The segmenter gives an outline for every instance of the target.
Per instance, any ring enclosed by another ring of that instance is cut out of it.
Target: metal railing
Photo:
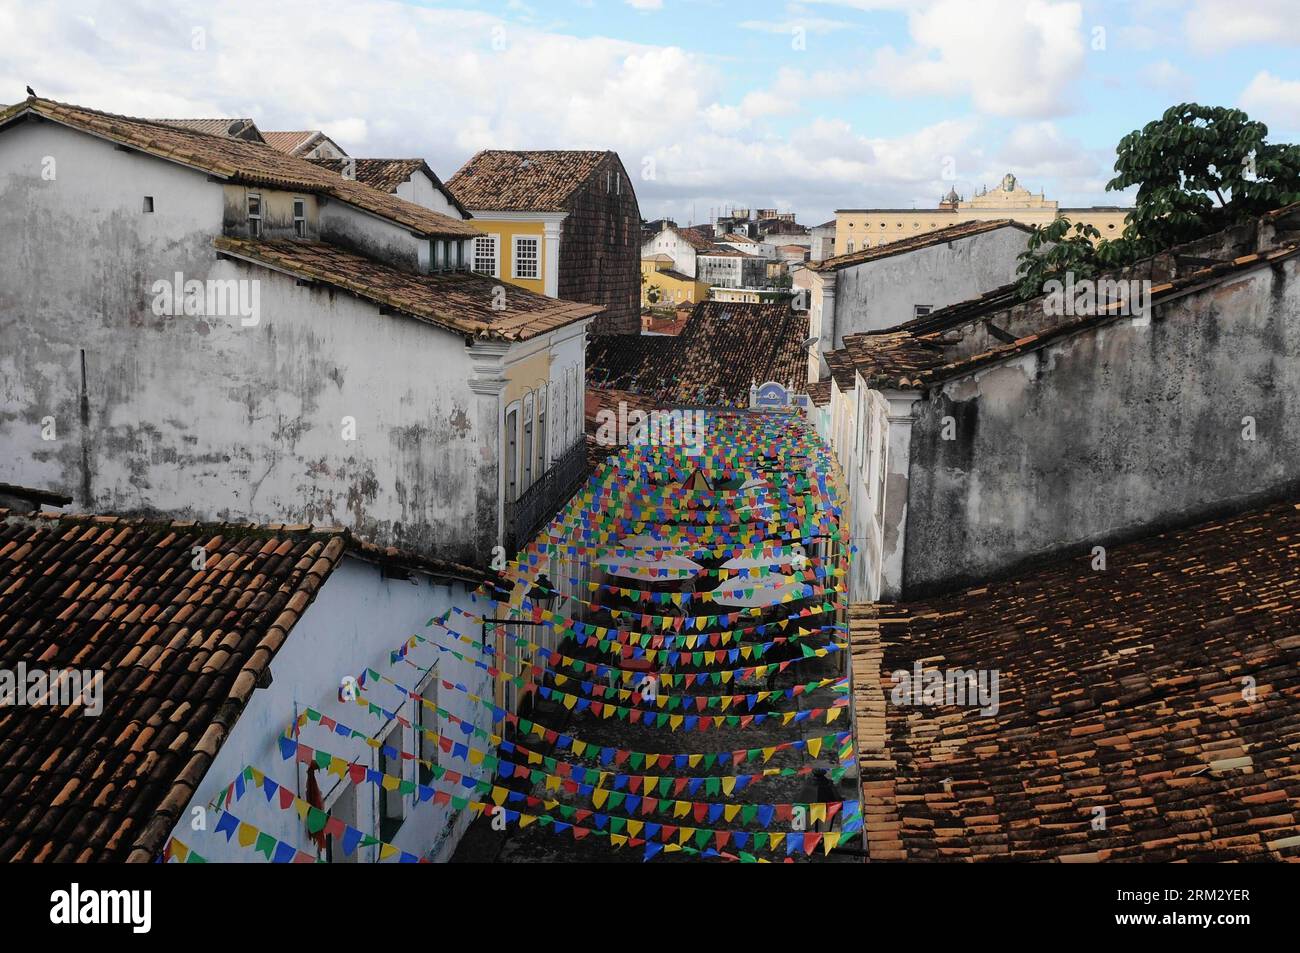
[[[585,439],[581,439],[552,463],[551,467],[516,501],[507,503],[505,507],[505,541],[508,552],[514,553],[556,515],[589,473]]]

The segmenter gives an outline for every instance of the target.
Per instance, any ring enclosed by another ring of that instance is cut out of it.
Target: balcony
[[[514,502],[507,502],[505,509],[505,545],[508,553],[515,553],[532,538],[541,528],[555,516],[589,474],[585,440],[580,439],[552,463],[551,467]]]

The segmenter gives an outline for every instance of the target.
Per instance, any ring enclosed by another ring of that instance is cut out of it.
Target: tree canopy
[[[1155,254],[1164,249],[1243,222],[1266,211],[1300,201],[1300,145],[1269,143],[1267,126],[1238,109],[1184,103],[1171,107],[1159,118],[1124,136],[1116,148],[1115,176],[1106,185],[1108,192],[1137,187],[1134,209],[1128,215],[1122,237],[1100,242],[1095,228],[1063,219],[1036,229],[1018,267],[1020,295],[1027,298],[1040,293],[1045,280],[1072,271],[1078,279]]]

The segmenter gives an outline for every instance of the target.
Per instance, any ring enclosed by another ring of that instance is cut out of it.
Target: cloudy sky
[[[1268,123],[1274,140],[1300,141],[1300,20],[1294,0],[618,0],[458,0],[402,3],[391,0],[65,0],[54,5],[0,0],[0,102],[15,102],[29,83],[43,96],[131,115],[155,117],[252,116],[263,129],[323,128],[354,156],[423,156],[445,178],[478,148],[612,148],[619,152],[636,186],[643,216],[701,222],[721,206],[786,207],[810,225],[828,219],[836,207],[932,205],[952,185],[965,195],[1013,170],[1026,185],[1070,205],[1125,202],[1104,190],[1118,139],[1178,101],[1237,106]]]

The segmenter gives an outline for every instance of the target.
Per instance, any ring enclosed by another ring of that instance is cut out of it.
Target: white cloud
[[[1192,46],[1203,52],[1216,52],[1236,46],[1258,43],[1300,44],[1300,11],[1297,11],[1295,0],[1197,0],[1185,21],[1185,31]]]
[[[728,96],[714,59],[678,48],[549,32],[475,10],[429,9],[380,0],[357,0],[323,17],[312,0],[236,0],[216,6],[197,0],[122,5],[111,0],[84,0],[66,5],[0,6],[0,102],[13,102],[29,81],[42,95],[141,117],[252,116],[263,129],[322,128],[355,155],[422,156],[443,176],[450,176],[469,155],[481,148],[611,148],[619,152],[633,179],[644,214],[688,217],[693,204],[702,218],[710,206],[792,203],[804,219],[825,219],[836,206],[931,204],[947,188],[941,177],[944,160],[952,156],[962,177],[995,181],[1005,169],[991,167],[976,138],[991,135],[975,116],[937,123],[889,137],[868,136],[845,121],[818,118],[833,97],[862,96],[869,68],[778,69],[766,86]],[[970,60],[943,46],[944,70],[955,71]],[[981,69],[995,65],[1004,53],[980,53]],[[203,31],[203,49],[192,49],[195,28]],[[647,160],[653,160],[654,179],[640,177]],[[976,82],[997,88],[1000,81],[986,77]]]
[[[1157,91],[1184,99],[1191,98],[1195,87],[1195,81],[1190,75],[1167,60],[1159,60],[1150,63],[1143,67],[1139,75],[1144,84]]]
[[[1043,117],[1061,114],[1069,110],[1070,88],[1083,69],[1085,54],[1081,5],[1076,2],[1051,2],[1047,0],[992,0],[977,5],[964,0],[936,0],[909,14],[909,28],[914,47],[900,52],[886,46],[877,52],[872,75],[874,81],[897,95],[970,96],[978,111],[996,116]]]
[[[1300,81],[1284,80],[1266,71],[1260,71],[1240,96],[1241,107],[1254,119],[1263,121],[1270,126],[1293,131],[1300,131]],[[1271,129],[1270,141],[1277,141],[1276,130]]]
[[[648,11],[653,10],[660,10],[663,6],[663,0],[625,0],[626,4],[636,9]]]

